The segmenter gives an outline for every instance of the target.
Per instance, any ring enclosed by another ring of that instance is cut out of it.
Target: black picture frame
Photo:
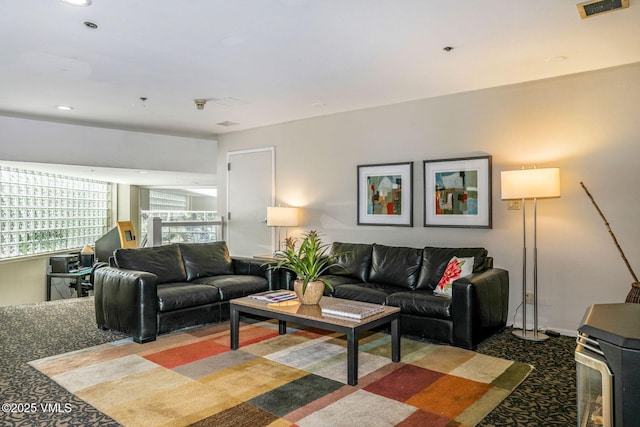
[[[397,163],[357,165],[357,207],[358,211],[357,220],[357,225],[392,226],[398,226],[413,227],[413,162],[401,162]]]
[[[481,156],[430,160],[423,160],[424,184],[424,227],[492,228],[492,155]]]

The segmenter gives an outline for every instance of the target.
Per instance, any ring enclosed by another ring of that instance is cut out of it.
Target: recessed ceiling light
[[[91,0],[61,0],[64,2],[68,4],[76,6],[80,6],[82,7],[91,5]]]
[[[94,23],[90,21],[85,21],[84,24],[87,28],[93,29],[97,29],[98,28],[97,24]]]
[[[59,110],[68,111],[74,110],[73,109],[73,107],[65,105],[59,105],[55,107]]]

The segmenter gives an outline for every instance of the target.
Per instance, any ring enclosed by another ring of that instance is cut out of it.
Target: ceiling
[[[581,20],[574,2],[563,0],[507,1],[501,0],[461,0],[455,1],[393,0],[95,0],[87,7],[71,6],[59,0],[1,1],[0,28],[0,114],[112,128],[212,139],[218,134],[316,116],[553,77],[632,63],[640,61],[640,0],[631,0],[629,8]],[[196,98],[208,99],[203,110],[196,110]],[[71,111],[56,110],[57,105],[73,106]],[[94,22],[98,29],[89,29],[83,22]],[[239,123],[234,126],[222,126],[223,121]]]

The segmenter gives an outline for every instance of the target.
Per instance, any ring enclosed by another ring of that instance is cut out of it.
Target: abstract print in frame
[[[364,165],[358,165],[358,225],[405,226],[413,226],[412,188],[413,176],[413,162],[405,162],[401,163],[395,163]]]
[[[491,156],[482,156],[454,159],[430,160],[424,160],[424,189],[425,193],[424,222],[424,227],[453,227],[476,228],[492,228],[491,201],[492,197],[491,182]]]

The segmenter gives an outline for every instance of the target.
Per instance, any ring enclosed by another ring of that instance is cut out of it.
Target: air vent
[[[577,7],[580,15],[582,19],[609,12],[614,11],[618,9],[627,8],[629,7],[629,0],[598,0],[594,1],[590,1],[578,4]]]

